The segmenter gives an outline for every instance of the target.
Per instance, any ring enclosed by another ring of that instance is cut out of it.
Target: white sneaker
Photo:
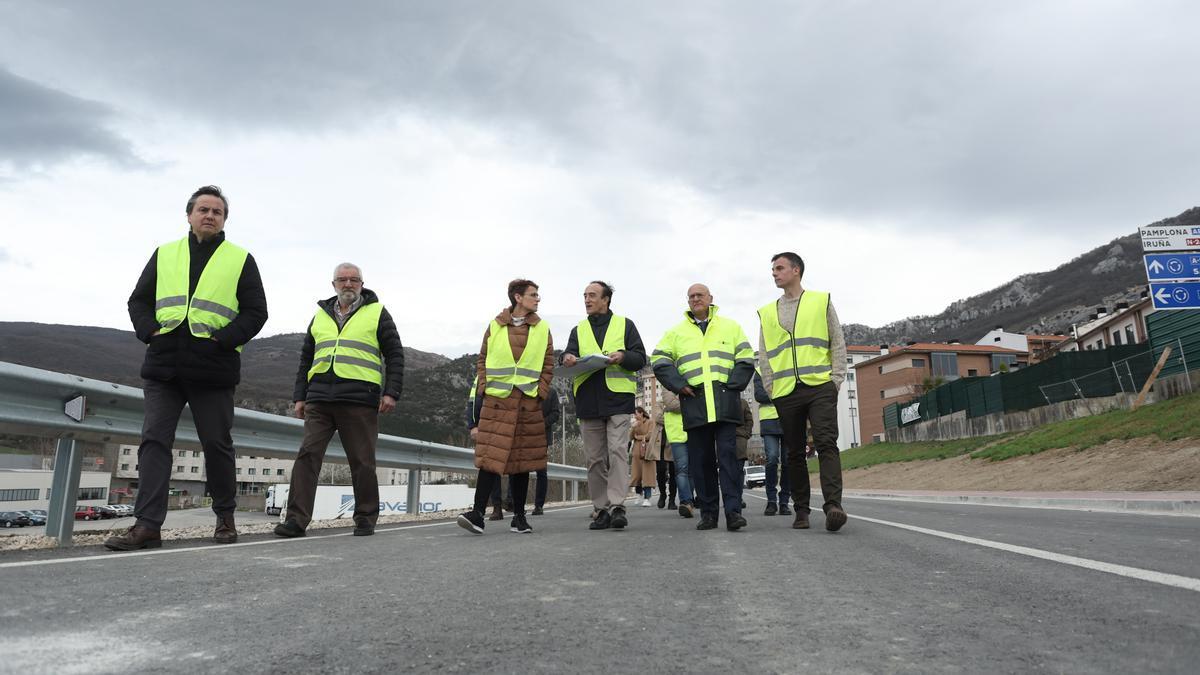
[[[641,506],[644,507],[649,507],[650,503],[649,499],[645,498],[642,499]]]

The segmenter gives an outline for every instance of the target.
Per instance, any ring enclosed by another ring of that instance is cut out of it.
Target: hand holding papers
[[[568,377],[572,378],[605,368],[609,365],[609,359],[608,355],[600,354],[594,354],[576,359],[574,364],[569,366],[565,365],[560,365],[555,368],[554,375],[557,377]]]

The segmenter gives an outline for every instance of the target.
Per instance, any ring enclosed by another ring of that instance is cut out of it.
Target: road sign
[[[1154,282],[1168,280],[1200,280],[1200,251],[1162,254],[1148,254],[1143,256],[1148,280]]]
[[[1158,310],[1200,309],[1200,279],[1195,281],[1155,283],[1149,283],[1150,293],[1154,308]]]
[[[1200,226],[1188,225],[1190,226],[1144,226],[1139,228],[1142,243],[1144,251],[1162,251],[1200,249]]]

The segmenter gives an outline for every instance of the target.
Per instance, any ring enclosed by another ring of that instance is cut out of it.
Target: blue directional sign
[[[1154,308],[1158,310],[1200,309],[1200,279],[1191,281],[1156,283],[1149,283],[1150,293]]]
[[[1150,254],[1144,255],[1144,260],[1148,281],[1153,282],[1168,280],[1200,280],[1200,251],[1159,254]]]

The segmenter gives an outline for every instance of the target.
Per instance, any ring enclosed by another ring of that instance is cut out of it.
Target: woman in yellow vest
[[[553,346],[549,325],[536,314],[540,299],[537,285],[525,278],[509,282],[507,296],[511,305],[492,320],[484,336],[476,367],[477,381],[476,401],[478,426],[471,430],[475,443],[475,465],[479,470],[473,510],[459,517],[458,524],[472,533],[482,534],[484,530],[484,513],[493,487],[503,475],[509,475],[513,499],[514,516],[510,524],[511,532],[532,533],[525,514],[530,472],[547,468],[547,449],[542,404],[550,390],[554,364]]]

